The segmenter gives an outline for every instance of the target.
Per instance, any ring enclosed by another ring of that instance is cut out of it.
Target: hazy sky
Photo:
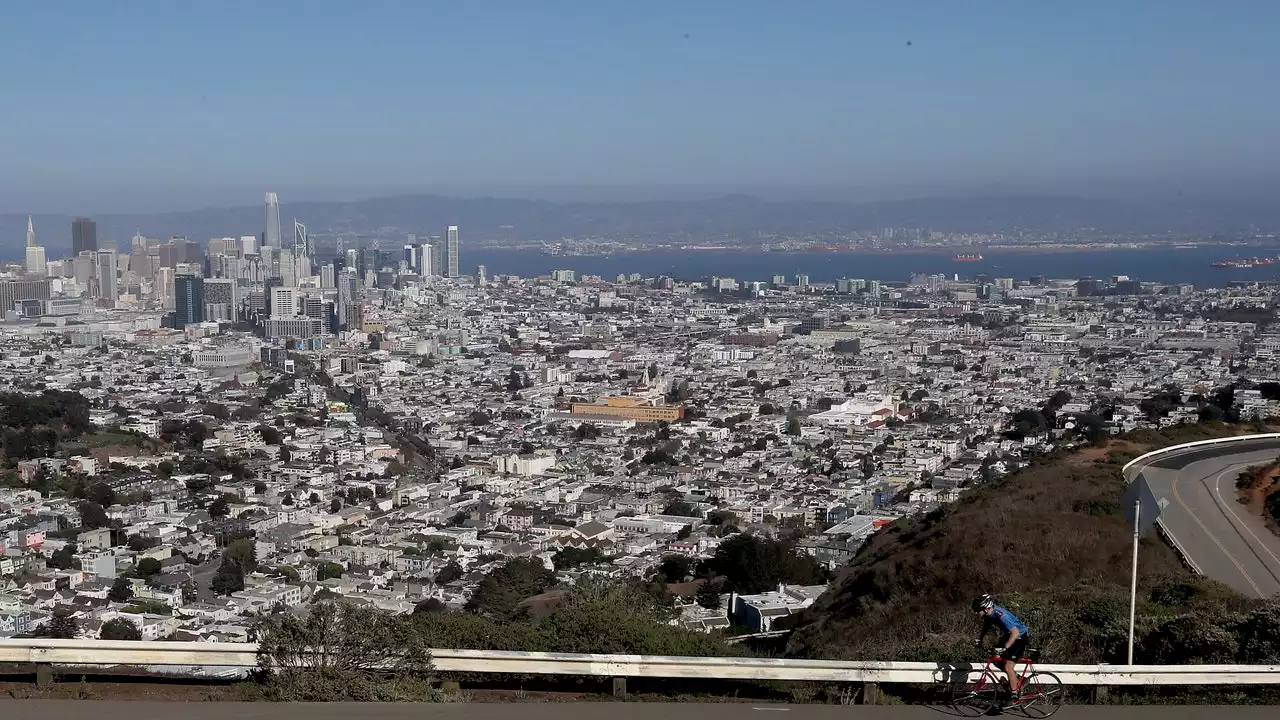
[[[370,190],[612,185],[705,186],[833,186],[864,191],[891,188],[1050,187],[1087,180],[1141,185],[1146,178],[1214,178],[1268,171],[1280,161],[1274,70],[1280,67],[1280,4],[1271,0],[1073,0],[1066,2],[791,0],[620,1],[224,0],[212,3],[63,1],[4,4],[0,67],[5,104],[0,127],[0,211],[95,211],[180,203],[260,202],[263,189],[343,193]]]

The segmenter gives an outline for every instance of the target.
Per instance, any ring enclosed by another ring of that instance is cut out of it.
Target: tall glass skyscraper
[[[204,308],[203,278],[196,276],[183,274],[176,277],[174,281],[175,295],[175,326],[181,328],[191,324],[203,322]]]
[[[95,220],[85,217],[76,217],[72,223],[72,244],[73,256],[85,251],[94,251],[98,249]]]
[[[446,276],[450,278],[455,278],[460,277],[460,250],[459,231],[458,226],[448,226],[446,238],[446,257],[447,267]]]
[[[281,245],[281,227],[278,198],[276,192],[266,192],[265,197],[265,207],[266,213],[264,235],[264,245],[279,249]]]

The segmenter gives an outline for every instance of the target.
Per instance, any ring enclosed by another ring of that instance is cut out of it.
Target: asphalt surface
[[[685,703],[681,704],[597,702],[525,704],[349,704],[345,703],[291,704],[214,702],[197,703],[134,701],[47,700],[0,700],[0,712],[7,718],[39,720],[171,720],[347,720],[356,717],[367,720],[595,720],[604,716],[614,720],[775,720],[786,718],[809,720],[847,720],[852,717],[868,720],[936,720],[953,715],[947,708],[912,706],[767,705],[742,703]],[[1091,706],[1064,706],[1053,718],[1064,720],[1186,720],[1209,718],[1216,720],[1251,720],[1274,719],[1276,708],[1262,706]]]
[[[1263,440],[1195,450],[1159,458],[1139,468],[1156,497],[1163,504],[1160,519],[1166,530],[1202,573],[1250,596],[1268,597],[1280,594],[1280,538],[1268,528],[1262,519],[1239,502],[1235,482],[1241,471],[1248,467],[1273,461],[1280,456],[1280,440]],[[1128,474],[1132,480],[1139,471],[1135,466]]]

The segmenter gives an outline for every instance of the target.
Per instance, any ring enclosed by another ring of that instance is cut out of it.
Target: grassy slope
[[[1220,425],[1140,435],[1103,451],[1093,448],[1073,455],[1053,456],[990,485],[968,491],[960,501],[925,516],[901,520],[874,536],[811,609],[801,616],[787,649],[789,655],[863,659],[957,660],[968,655],[965,650],[978,625],[967,607],[973,596],[989,590],[1031,624],[1034,638],[1056,660],[1092,661],[1115,660],[1125,642],[1132,537],[1117,502],[1123,488],[1120,466],[1147,448],[1238,432]],[[1178,614],[1208,607],[1212,613],[1242,611],[1248,604],[1228,589],[1184,571],[1176,553],[1155,536],[1141,542],[1139,635]]]

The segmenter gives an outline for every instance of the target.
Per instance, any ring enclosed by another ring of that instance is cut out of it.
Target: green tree
[[[311,606],[306,617],[284,612],[267,618],[259,626],[258,668],[265,681],[264,690],[270,700],[298,702],[323,701],[416,701],[436,699],[439,692],[434,688],[429,651],[421,633],[412,632],[411,617],[394,615],[372,608],[362,608],[346,603],[321,602]]]
[[[229,562],[242,569],[247,573],[252,572],[257,568],[256,547],[252,538],[241,538],[231,542],[223,552],[224,564]]]
[[[141,577],[147,578],[159,574],[162,570],[162,566],[159,560],[151,557],[147,557],[139,561],[136,566],[136,572]]]
[[[436,598],[428,598],[416,604],[412,614],[439,614],[447,612],[448,608],[443,602]]]
[[[51,567],[64,570],[73,569],[76,565],[75,554],[77,550],[77,544],[73,542],[66,544],[61,548],[53,553],[50,557],[47,564]]]
[[[534,559],[516,558],[497,568],[482,579],[466,606],[470,611],[496,618],[512,618],[518,614],[518,606],[522,600],[544,592],[556,583],[555,574],[546,568],[541,561]]]
[[[703,582],[699,588],[695,596],[695,600],[699,606],[708,609],[716,609],[720,608],[722,603],[721,596],[721,584],[708,579]]]
[[[217,519],[227,517],[230,513],[229,505],[225,497],[219,497],[210,504],[207,511],[211,518]]]
[[[460,565],[455,562],[450,562],[438,571],[434,578],[434,582],[439,585],[445,585],[460,579],[464,576],[464,572]]]
[[[329,579],[336,579],[342,577],[344,570],[343,566],[334,562],[324,562],[317,565],[317,581],[323,581]]]
[[[127,619],[118,617],[104,623],[100,629],[100,638],[104,640],[141,640],[142,636],[140,631],[136,625]]]
[[[75,639],[79,633],[79,623],[70,610],[60,607],[55,609],[45,629],[48,637],[60,639]]]
[[[708,569],[717,575],[725,577],[728,588],[742,594],[754,594],[769,590],[781,583],[808,585],[825,583],[827,579],[825,570],[813,557],[796,553],[791,547],[780,542],[747,535],[737,535],[720,543],[715,554],[708,563]]]
[[[108,599],[114,602],[121,603],[129,601],[134,595],[131,582],[125,576],[118,576],[113,582],[112,586],[108,592]]]
[[[78,506],[81,516],[81,523],[83,527],[93,529],[107,527],[110,525],[110,520],[102,506],[97,503],[90,501],[83,501]]]

